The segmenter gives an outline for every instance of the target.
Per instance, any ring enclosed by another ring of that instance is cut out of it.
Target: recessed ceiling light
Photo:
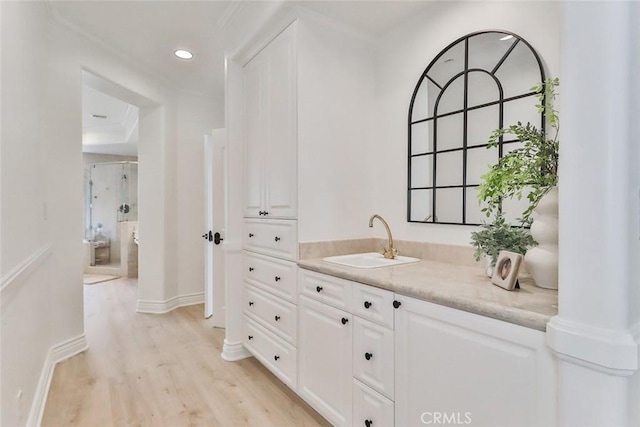
[[[178,58],[188,60],[193,58],[193,54],[190,52],[186,50],[176,50],[174,53]]]
[[[512,35],[507,35],[503,37],[499,39],[499,40],[503,41],[511,39],[515,36]]]

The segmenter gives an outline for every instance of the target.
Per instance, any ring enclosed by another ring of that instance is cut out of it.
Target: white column
[[[632,71],[633,45],[634,22],[632,2],[567,2],[563,4],[562,60],[560,94],[561,138],[560,159],[560,244],[559,313],[548,325],[548,343],[559,356],[559,425],[564,426],[630,426],[630,377],[638,368],[638,346],[631,331],[635,319],[630,301],[632,285],[638,281],[632,273],[636,262],[630,239],[638,239],[638,230],[632,226],[640,221],[632,215],[637,202],[638,186],[632,183],[632,168],[638,167],[632,156],[635,150],[631,132],[633,118],[631,91],[634,79]]]
[[[225,127],[227,131],[227,177],[225,226],[226,234],[223,246],[225,253],[225,303],[226,327],[222,358],[228,361],[240,360],[251,355],[242,345],[242,291],[243,287],[242,276],[242,249],[243,211],[243,136],[242,99],[243,87],[241,66],[234,60],[226,58],[225,107]]]

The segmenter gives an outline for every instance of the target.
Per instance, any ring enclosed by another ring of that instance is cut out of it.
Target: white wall
[[[325,19],[299,11],[298,39],[298,227],[299,241],[335,240],[362,237],[368,233],[368,220],[372,213],[372,198],[376,189],[371,185],[370,173],[384,174],[386,170],[372,171],[369,166],[371,150],[375,144],[372,119],[374,102],[374,54],[372,42]]]
[[[203,292],[204,274],[204,240],[201,236],[205,230],[204,146],[204,134],[210,134],[212,129],[224,127],[224,121],[223,100],[213,103],[211,99],[196,95],[184,95],[179,98],[178,118],[177,173],[178,178],[177,187],[177,230],[178,236],[177,257],[178,279],[178,294],[182,295]]]
[[[632,147],[630,159],[631,184],[629,190],[629,199],[634,201],[629,218],[630,239],[628,239],[630,259],[630,273],[631,283],[629,295],[630,313],[630,323],[638,349],[638,360],[640,360],[640,284],[638,279],[640,275],[640,262],[636,262],[640,257],[640,144],[636,143]],[[630,418],[633,424],[640,425],[640,405],[631,403],[640,401],[640,371],[636,371],[631,381],[630,404],[631,411]],[[632,84],[630,117],[635,118],[640,117],[640,73],[634,73],[632,77]],[[633,35],[631,39],[631,52],[637,52],[631,59],[631,70],[640,70],[640,25],[632,25]],[[640,4],[636,2],[632,6],[631,20],[636,23],[640,23]],[[640,135],[640,120],[631,120],[630,135]]]
[[[54,346],[83,334],[83,288],[82,284],[83,192],[81,141],[82,69],[86,69],[126,89],[130,98],[125,100],[140,106],[139,182],[140,188],[140,300],[162,302],[180,294],[178,248],[188,253],[198,253],[202,250],[201,241],[184,240],[177,219],[185,223],[202,223],[202,209],[179,210],[178,194],[188,191],[202,165],[199,161],[187,172],[178,166],[179,158],[196,157],[201,144],[178,146],[181,141],[190,139],[191,126],[188,119],[181,130],[190,129],[183,137],[180,128],[179,111],[189,103],[179,103],[170,83],[148,70],[140,69],[130,61],[53,20],[44,2],[1,2],[2,25],[2,142],[1,174],[2,182],[1,253],[0,266],[3,279],[2,302],[2,425],[25,424],[47,353]],[[32,270],[11,281],[7,275],[39,253]],[[193,277],[187,290],[196,288]],[[212,127],[208,123],[198,125],[199,129]],[[51,242],[51,250],[39,252]],[[21,400],[16,398],[19,389],[23,392]]]
[[[371,187],[375,192],[372,209],[387,219],[397,239],[467,245],[474,227],[408,223],[406,219],[407,193],[407,119],[410,100],[418,79],[435,55],[456,39],[474,31],[496,29],[511,31],[526,39],[537,51],[544,63],[547,76],[558,76],[560,55],[559,35],[560,29],[560,4],[555,2],[436,2],[422,15],[417,16],[393,30],[380,40],[377,55],[375,101],[376,108],[375,125],[375,143],[368,147],[371,154]],[[374,232],[377,237],[384,237],[384,229],[376,228]]]
[[[82,176],[80,142],[81,135],[80,112],[67,97],[53,103],[54,88],[52,84],[64,86],[68,81],[51,62],[51,45],[48,41],[46,9],[43,3],[27,2],[1,2],[2,71],[2,154],[0,171],[2,184],[1,253],[2,294],[1,335],[2,359],[1,365],[2,425],[22,425],[26,422],[43,364],[51,346],[83,333],[82,316]],[[67,120],[69,116],[77,116],[78,127],[58,126],[58,120]],[[13,280],[8,276],[18,268],[32,266]],[[36,256],[49,243],[52,249]],[[35,256],[35,263],[27,262]]]

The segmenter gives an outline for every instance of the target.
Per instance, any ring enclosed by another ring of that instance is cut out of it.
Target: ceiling
[[[227,33],[245,27],[250,32],[249,20],[252,12],[268,7],[289,5],[307,8],[346,24],[372,36],[379,36],[429,6],[429,1],[252,1],[241,0],[221,1],[151,1],[141,0],[119,1],[70,1],[50,0],[51,9],[57,19],[115,51],[120,55],[169,80],[177,89],[223,97],[225,50],[230,49]],[[177,49],[187,49],[194,53],[194,59],[187,61],[177,59],[172,53]],[[233,19],[234,28],[230,30],[228,23],[232,14],[239,15],[239,20]],[[244,25],[242,19],[245,15],[247,19]]]
[[[323,1],[281,0],[277,1],[225,0],[192,1],[188,0],[160,1],[134,0],[125,1],[75,0],[67,1],[49,0],[51,11],[58,21],[165,80],[178,90],[224,99],[224,62],[225,52],[234,52],[253,30],[258,15],[266,16],[281,7],[292,6],[306,8],[349,26],[374,38],[381,36],[391,29],[429,7],[434,2],[424,1]],[[187,49],[195,55],[191,61],[179,60],[172,53],[178,49]]]
[[[121,100],[106,94],[84,83],[83,88],[83,152],[124,155],[137,155],[138,147],[138,108]]]

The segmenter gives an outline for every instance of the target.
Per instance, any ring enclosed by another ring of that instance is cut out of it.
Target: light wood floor
[[[135,314],[137,280],[119,279],[85,287],[85,331],[90,349],[56,366],[43,418],[42,426],[177,426],[328,426],[322,418],[253,358],[235,362],[224,362],[220,356],[225,331],[211,328],[202,317],[203,305],[180,308],[164,315]]]

